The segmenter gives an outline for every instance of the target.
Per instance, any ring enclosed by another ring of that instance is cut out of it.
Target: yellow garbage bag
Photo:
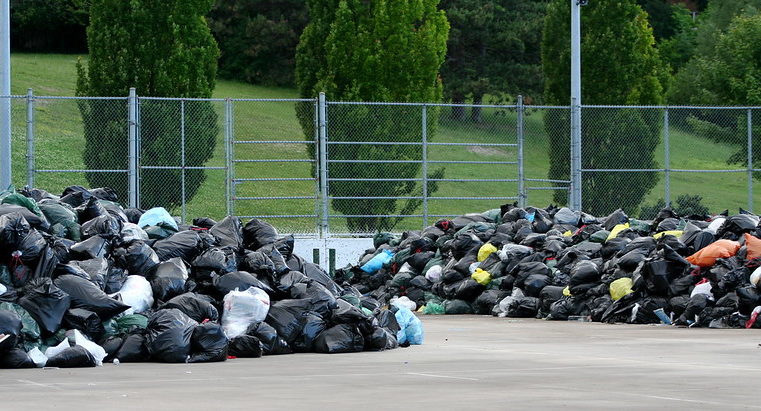
[[[479,268],[477,268],[475,272],[472,274],[471,278],[480,284],[485,286],[489,284],[492,278],[491,274],[488,272]]]
[[[611,283],[609,287],[609,291],[611,296],[614,301],[616,301],[629,294],[633,292],[632,288],[633,282],[631,278],[626,277],[615,280]]]
[[[571,287],[567,286],[563,289],[563,295],[569,297],[573,295],[570,292],[570,288]]]
[[[480,262],[484,261],[489,255],[498,250],[493,244],[487,242],[487,243],[483,244],[480,248],[477,255],[477,261]]]
[[[630,227],[629,223],[624,223],[626,224],[619,224],[615,226],[614,227],[611,231],[606,241],[617,237],[618,234],[622,231]]]
[[[672,230],[670,231],[666,231],[654,234],[653,237],[655,239],[659,239],[664,236],[669,235],[674,236],[678,238],[682,236],[684,231],[680,230]]]

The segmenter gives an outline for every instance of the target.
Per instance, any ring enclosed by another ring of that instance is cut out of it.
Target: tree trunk
[[[475,106],[476,105],[480,105],[482,102],[483,95],[475,95],[474,98],[473,102],[474,106],[471,109],[471,121],[478,123],[482,122],[482,111],[481,107]]]

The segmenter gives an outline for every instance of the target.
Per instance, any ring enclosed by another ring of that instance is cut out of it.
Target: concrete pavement
[[[719,330],[512,319],[472,316],[423,316],[427,342],[423,345],[383,352],[334,355],[304,354],[233,360],[211,364],[109,364],[93,369],[0,370],[0,410],[44,409],[80,410],[99,409],[169,410],[264,409],[404,409],[656,409],[761,409],[756,387],[761,378],[761,333],[757,330]]]

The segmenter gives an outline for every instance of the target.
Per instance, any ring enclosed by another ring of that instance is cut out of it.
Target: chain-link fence
[[[13,182],[16,186],[33,185],[59,195],[69,185],[114,187],[124,205],[146,208],[162,205],[186,222],[203,215],[218,219],[226,215],[265,218],[283,232],[322,236],[365,235],[381,230],[402,231],[421,228],[441,218],[496,208],[505,203],[545,207],[549,204],[568,204],[571,183],[571,107],[524,106],[520,99],[513,105],[468,105],[393,103],[332,102],[323,97],[316,99],[189,99],[137,97],[91,98],[34,96],[30,91],[28,95],[11,97],[12,155]],[[663,206],[670,205],[681,214],[701,214],[743,207],[751,211],[760,207],[753,195],[754,180],[761,177],[761,143],[753,144],[761,123],[761,111],[757,108],[586,106],[582,107],[580,182],[583,210],[601,216],[622,207],[629,215],[650,218]]]

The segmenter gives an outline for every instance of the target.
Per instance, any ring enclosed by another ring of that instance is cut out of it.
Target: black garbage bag
[[[131,242],[126,249],[119,249],[116,256],[118,261],[120,261],[122,266],[127,269],[128,275],[139,275],[149,277],[153,272],[160,261],[154,250],[142,240],[137,240]]]
[[[240,263],[240,269],[249,272],[268,277],[272,277],[276,271],[275,263],[270,258],[270,257],[262,252],[246,250],[244,257]]]
[[[243,228],[243,244],[246,249],[253,250],[257,250],[266,245],[275,243],[278,238],[277,230],[270,224],[256,218],[252,218]]]
[[[71,205],[73,207],[77,207],[83,204],[93,196],[85,187],[75,185],[66,188],[61,195],[61,202]]]
[[[336,324],[354,324],[368,320],[368,316],[359,308],[354,306],[342,298],[336,301],[336,307],[332,310],[330,318],[331,323]]]
[[[628,321],[631,317],[632,311],[636,305],[639,298],[640,298],[639,293],[630,293],[611,304],[606,310],[601,317],[601,322],[614,323],[618,322],[623,323]]]
[[[141,216],[144,214],[144,210],[139,209],[135,208],[126,208],[128,209],[124,209],[124,212],[127,217],[129,222],[133,224],[138,224]]]
[[[315,352],[322,353],[340,353],[361,352],[364,347],[364,340],[357,326],[349,324],[338,324],[322,332],[316,339],[314,344]]]
[[[15,217],[12,217],[11,220],[15,220],[19,217],[22,217],[31,228],[35,228],[42,231],[47,232],[51,229],[50,224],[44,216],[39,216],[30,211],[26,208],[22,206],[7,204],[2,204],[0,207],[0,216],[15,214],[19,214]],[[0,227],[7,227],[7,222],[4,224],[0,219]],[[2,244],[2,238],[3,236],[2,231],[0,228],[0,244]]]
[[[147,340],[144,329],[129,334],[123,338],[123,342],[118,351],[112,356],[115,358],[124,363],[135,362],[146,362],[150,360],[150,354],[147,347]]]
[[[88,350],[81,346],[74,346],[65,349],[53,357],[48,358],[46,365],[46,367],[71,368],[96,367],[96,360]]]
[[[327,329],[327,324],[319,313],[313,312],[304,312],[304,325],[300,337],[295,340],[292,347],[295,352],[314,352],[314,343],[317,338],[323,331]]]
[[[173,363],[181,363],[187,361],[191,353],[191,340],[194,330],[198,324],[193,320],[179,310],[175,309],[161,309],[152,314],[149,320],[146,336],[146,345],[151,358],[157,361]]]
[[[571,294],[575,296],[578,295],[583,295],[587,288],[589,289],[588,285],[594,285],[600,281],[600,274],[598,266],[589,260],[579,262],[574,265],[571,271],[571,277],[569,285]]]
[[[36,267],[38,261],[44,250],[47,245],[45,238],[35,229],[31,229],[27,235],[20,241],[18,249],[21,253],[20,257],[22,262],[32,267]]]
[[[332,279],[329,274],[318,265],[307,261],[300,257],[294,254],[287,261],[288,267],[294,271],[299,271],[311,279],[316,281],[326,287],[329,291],[335,295],[339,295],[341,290],[341,289]]]
[[[659,309],[668,309],[669,305],[668,301],[666,298],[655,296],[648,296],[637,302],[636,311],[630,319],[629,323],[640,324],[655,324],[662,322],[654,312]]]
[[[211,281],[216,276],[220,276],[237,270],[237,261],[234,248],[228,247],[221,248],[214,247],[205,251],[193,260],[191,267],[193,280],[205,282]]]
[[[312,310],[317,312],[324,317],[336,307],[336,298],[330,291],[321,284],[315,281],[310,281],[307,283],[296,283],[290,290],[290,297],[294,299],[308,299],[312,304]]]
[[[612,298],[608,295],[598,297],[594,298],[588,305],[590,309],[590,317],[593,322],[601,322],[603,316],[607,310],[613,303]]]
[[[275,268],[275,273],[280,275],[286,273],[292,269],[286,264],[286,260],[284,257],[276,247],[275,243],[261,247],[261,248],[255,250],[262,253],[269,257],[273,264]],[[300,271],[299,269],[294,271]]]
[[[130,306],[126,305],[119,301],[110,297],[90,281],[74,275],[62,275],[54,280],[54,284],[66,293],[71,297],[71,307],[76,308],[83,308],[97,313],[101,320],[106,321],[116,315],[130,308]]]
[[[661,259],[648,259],[642,267],[641,274],[645,282],[645,286],[648,294],[652,295],[667,296],[669,292],[670,283],[669,274],[669,262]]]
[[[100,235],[108,239],[112,239],[119,236],[123,227],[123,222],[119,219],[107,213],[108,214],[101,215],[86,222],[81,227],[81,236],[86,239],[96,235]]]
[[[200,236],[196,231],[190,230],[185,230],[176,233],[165,239],[158,240],[153,244],[153,248],[160,261],[167,261],[173,258],[179,257],[189,264],[201,253],[203,246]]]
[[[12,311],[0,310],[0,334],[4,334],[9,337],[0,342],[0,357],[10,350],[15,347],[20,337],[22,327],[23,327],[21,319],[18,314]]]
[[[72,261],[68,264],[79,268],[79,273],[84,272],[89,280],[98,286],[100,289],[105,290],[109,271],[109,264],[107,259],[103,258],[95,258],[81,261]]]
[[[475,314],[487,315],[491,313],[494,306],[498,303],[510,293],[502,290],[486,290],[479,295],[473,303],[472,307]]]
[[[105,329],[102,321],[97,314],[91,311],[80,308],[74,308],[67,310],[63,318],[63,324],[66,329],[76,329],[82,331],[91,341],[97,341],[101,339],[105,333]]]
[[[243,240],[242,223],[238,217],[228,216],[213,226],[209,231],[218,241],[221,246],[228,246],[233,248],[236,250],[242,246]]]
[[[107,211],[102,205],[98,199],[94,197],[90,197],[85,203],[78,206],[74,209],[77,211],[79,223],[83,224],[102,215],[108,215]]]
[[[508,317],[521,318],[530,318],[535,317],[540,307],[540,302],[538,298],[534,297],[519,297],[513,299],[509,305],[506,313]]]
[[[59,258],[55,251],[50,245],[46,245],[40,255],[33,276],[35,278],[52,277],[53,274],[57,265],[62,262]]]
[[[0,355],[0,369],[13,369],[36,368],[36,364],[34,362],[24,350],[19,348],[14,348]]]
[[[564,287],[551,285],[543,288],[540,293],[539,296],[541,303],[540,308],[542,312],[548,314],[551,310],[551,305],[555,302],[563,298],[563,293]]]
[[[448,299],[443,302],[444,312],[447,314],[472,314],[473,310],[471,306],[467,301],[460,299]]]
[[[162,309],[174,308],[178,309],[194,320],[200,323],[205,320],[216,321],[220,318],[217,308],[212,303],[212,298],[205,295],[189,292],[174,297],[160,307]]]
[[[260,322],[262,323],[252,325],[245,334],[253,336],[259,339],[262,345],[262,351],[264,355],[279,355],[293,353],[287,342],[279,335],[275,328],[265,322]]]
[[[273,289],[268,285],[249,273],[244,271],[236,271],[214,278],[213,284],[218,293],[222,296],[237,289],[243,291],[251,287],[256,287],[265,291],[268,295],[273,296],[275,293]]]
[[[81,259],[104,258],[110,253],[110,248],[111,248],[109,240],[99,235],[96,235],[83,241],[76,243],[71,246],[71,250],[72,258]]]
[[[188,363],[215,362],[226,361],[228,352],[228,341],[220,325],[212,322],[208,322],[197,326],[193,329],[191,340],[191,353]]]
[[[246,334],[231,339],[228,348],[228,355],[240,358],[260,358],[263,354],[262,342],[257,337],[250,335],[244,335]]]
[[[103,363],[112,362],[124,342],[124,338],[117,336],[109,336],[105,340],[101,340],[98,344],[103,348],[106,353],[106,357],[103,359]]]
[[[485,287],[477,282],[471,278],[466,278],[457,283],[456,284],[456,289],[453,294],[454,299],[458,299],[470,302],[474,300],[482,293]]]
[[[575,316],[579,314],[583,308],[583,304],[575,298],[565,296],[550,305],[550,315],[547,317],[552,320],[563,321],[567,320],[571,316]]]
[[[31,225],[27,221],[21,213],[14,212],[0,216],[0,247],[3,251],[3,257],[7,258],[13,250],[18,250],[22,241],[29,233],[31,229]]]
[[[311,301],[303,299],[298,300],[294,299],[286,299],[271,304],[265,322],[273,327],[282,338],[288,343],[289,347],[293,347],[296,340],[302,333],[306,319],[304,314],[311,310]],[[340,306],[341,300],[338,301]]]
[[[56,286],[50,278],[40,278],[30,282],[24,296],[18,302],[38,323],[42,332],[52,334],[56,332],[60,327],[65,314],[71,304],[72,300],[69,295],[60,288]]]
[[[539,274],[532,274],[525,280],[523,288],[525,292],[526,296],[533,297],[539,297],[541,292],[546,286],[550,285],[551,281],[549,277],[545,275]]]
[[[109,267],[104,290],[108,294],[113,294],[119,292],[126,281],[128,276],[126,270],[122,268],[114,266]]]
[[[176,257],[159,264],[156,268],[153,276],[151,277],[150,281],[155,301],[167,301],[173,297],[184,293],[187,279],[188,279],[188,272],[184,262],[181,258]]]
[[[378,326],[385,328],[392,332],[395,335],[401,328],[396,319],[395,314],[397,308],[393,306],[387,310],[382,310],[374,316],[378,321]]]
[[[696,294],[691,297],[683,313],[675,320],[675,324],[680,325],[690,325],[701,320],[699,316],[706,308],[713,304],[713,303],[706,294]]]
[[[380,351],[397,348],[398,344],[395,333],[393,333],[387,329],[380,327],[375,327],[373,331],[369,336],[365,337],[365,342],[364,349],[370,351]]]
[[[750,315],[753,310],[756,306],[761,305],[761,296],[758,291],[756,287],[750,286],[739,288],[736,291],[738,299],[738,309],[741,314],[746,315]]]

